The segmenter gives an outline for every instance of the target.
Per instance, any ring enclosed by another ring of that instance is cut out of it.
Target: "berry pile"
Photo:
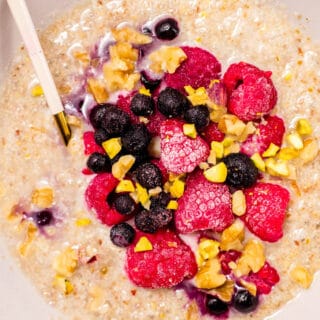
[[[246,260],[253,247],[260,252],[260,244],[243,243],[245,226],[255,235],[263,241],[275,242],[282,237],[286,211],[290,197],[288,191],[279,185],[259,181],[263,176],[261,161],[270,147],[280,148],[285,130],[283,119],[269,114],[277,102],[277,93],[271,79],[271,72],[265,72],[252,65],[242,62],[231,65],[221,79],[221,64],[211,53],[200,48],[184,46],[178,49],[183,58],[176,67],[174,72],[164,71],[162,78],[152,79],[147,70],[140,71],[140,81],[135,88],[126,95],[120,95],[116,104],[98,104],[91,110],[89,118],[94,131],[85,133],[83,137],[87,162],[87,173],[96,174],[87,187],[85,197],[89,209],[93,209],[101,223],[111,227],[110,238],[113,244],[120,247],[127,247],[126,270],[131,281],[138,286],[149,288],[171,288],[194,276],[199,280],[198,294],[202,295],[207,314],[226,315],[231,308],[243,313],[252,312],[257,307],[260,294],[269,294],[272,288],[279,280],[278,272],[260,255],[259,265],[247,267]],[[157,23],[154,30],[144,29],[144,33],[152,35],[162,41],[170,41],[179,36],[179,25],[174,19],[168,18]],[[199,236],[199,252],[193,252],[181,239],[178,234],[192,234]],[[229,292],[229,300],[214,293],[217,286]],[[220,285],[202,279],[211,279],[214,275],[207,276],[207,272],[216,272]]]

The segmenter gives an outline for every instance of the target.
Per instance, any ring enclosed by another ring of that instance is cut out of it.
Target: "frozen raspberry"
[[[202,133],[202,136],[205,141],[210,144],[213,141],[222,142],[225,136],[225,134],[221,132],[218,128],[218,124],[214,122],[210,122],[208,126],[206,127]]]
[[[85,195],[86,202],[89,209],[93,209],[96,214],[98,219],[104,224],[110,226],[124,221],[128,219],[128,216],[123,215],[119,213],[114,209],[110,208],[110,207],[107,201],[107,198],[117,185],[119,181],[113,177],[111,173],[103,173],[95,176],[89,184],[86,190]]]
[[[164,80],[167,86],[177,89],[182,92],[184,92],[184,87],[189,85],[194,88],[205,87],[209,87],[211,81],[220,78],[221,66],[219,62],[212,54],[205,50],[200,48],[184,46],[180,48],[187,54],[187,58],[179,67],[173,74],[166,74]]]
[[[126,270],[132,282],[138,286],[148,288],[170,288],[180,283],[186,278],[191,278],[197,273],[197,266],[194,255],[190,248],[174,233],[168,230],[162,230],[153,235],[137,232],[134,242],[127,250]],[[141,252],[135,252],[134,249],[137,242],[142,236],[146,237],[152,245],[152,250]]]
[[[231,209],[231,196],[228,187],[223,184],[217,184],[209,182],[203,175],[202,171],[199,170],[189,176],[186,182],[186,189],[183,196],[178,201],[178,208],[175,214],[175,224],[178,231],[182,233],[188,233],[196,231],[209,229],[217,232],[221,232],[227,227],[231,225],[234,219]]]
[[[247,209],[245,215],[241,217],[244,221],[249,230],[261,239],[265,241],[274,242],[280,239],[283,235],[283,226],[290,195],[287,189],[275,184],[267,183],[258,183],[253,187],[245,190],[246,204]]]
[[[160,127],[162,123],[162,122],[166,120],[166,117],[157,109],[156,109],[154,114],[148,118],[149,120],[148,124],[147,122],[147,127],[149,131],[152,136],[158,136],[160,133]]]
[[[94,133],[95,132],[87,131],[89,132],[84,132],[83,137],[84,149],[84,153],[85,155],[89,155],[96,152],[103,154],[105,154],[105,153],[104,149],[95,142]]]
[[[206,160],[209,154],[209,148],[206,142],[199,136],[195,139],[190,138],[184,135],[183,130],[183,122],[176,120],[168,120],[163,122],[160,129],[161,147],[161,161],[168,171],[179,174],[192,172],[200,163]]]
[[[229,263],[233,261],[234,262],[241,256],[241,252],[234,250],[228,250],[230,251],[220,252],[219,254],[219,258],[223,274],[227,275],[231,273],[231,268],[229,267]]]
[[[254,153],[264,154],[262,153],[267,150],[270,144],[272,143],[280,147],[282,143],[283,136],[285,132],[285,127],[284,123],[282,119],[276,116],[269,116],[266,120],[260,123],[258,127],[257,134],[250,135],[247,140],[242,143],[241,147],[241,151],[251,157]]]
[[[258,294],[269,294],[271,291],[272,287],[280,281],[280,278],[278,273],[276,269],[271,266],[267,261],[264,266],[256,273],[251,273],[244,279],[247,281],[255,284],[257,287]]]
[[[247,121],[259,119],[264,115],[268,114],[274,107],[277,101],[277,92],[271,79],[271,72],[265,72],[252,65],[242,62],[236,64],[232,64],[227,70],[224,76],[223,80],[226,86],[229,95],[228,108],[229,112],[234,114],[244,121]]]

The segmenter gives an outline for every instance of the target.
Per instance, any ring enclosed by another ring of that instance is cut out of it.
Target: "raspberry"
[[[246,281],[254,283],[257,287],[258,294],[269,294],[271,291],[272,287],[280,281],[280,278],[276,269],[271,266],[267,261],[264,266],[256,273],[250,273],[249,276],[245,277]]]
[[[249,136],[246,141],[243,142],[241,146],[241,151],[251,157],[254,153],[258,153],[262,155],[264,151],[266,151],[271,143],[281,147],[282,143],[283,136],[285,132],[285,127],[284,123],[282,119],[276,116],[269,116],[266,120],[260,123],[257,130],[258,134],[254,134]]]
[[[208,143],[210,144],[213,141],[222,142],[225,136],[225,134],[221,132],[218,128],[218,124],[214,122],[210,122],[209,124],[204,130],[202,134],[203,139]]]
[[[187,58],[179,67],[173,74],[166,74],[164,78],[165,83],[170,87],[177,89],[182,92],[184,92],[184,87],[189,85],[196,89],[200,87],[209,87],[211,81],[220,78],[221,66],[220,62],[215,58],[212,54],[205,50],[200,48],[184,46],[180,48],[187,54]]]
[[[94,137],[94,132],[88,131],[89,132],[84,132],[83,136],[84,148],[84,153],[85,155],[89,155],[95,152],[102,153],[100,154],[105,154],[105,152],[103,148],[97,144],[96,143]]]
[[[192,139],[184,135],[183,130],[183,122],[176,120],[168,120],[163,122],[160,129],[161,147],[161,161],[168,171],[178,174],[191,172],[202,162],[206,160],[209,154],[209,148],[206,142],[199,136],[195,139]]]
[[[186,182],[186,189],[183,196],[178,201],[179,206],[175,214],[175,224],[178,231],[182,233],[188,233],[200,230],[210,229],[217,232],[221,232],[227,227],[231,225],[234,219],[231,209],[231,196],[228,187],[223,184],[217,184],[209,182],[203,175],[203,173],[199,170],[189,176]]]
[[[147,124],[147,128],[151,135],[154,136],[158,136],[160,133],[160,127],[162,123],[162,122],[166,120],[166,118],[163,114],[162,115],[158,109],[156,109],[153,115],[152,114],[149,118],[148,117],[149,121]]]
[[[234,262],[241,256],[241,252],[234,250],[228,250],[230,251],[220,252],[219,254],[219,258],[221,266],[222,272],[223,274],[227,275],[231,273],[231,268],[229,267],[229,263],[233,261]]]
[[[148,288],[170,288],[180,283],[186,278],[191,278],[197,273],[197,266],[194,255],[190,248],[174,233],[168,230],[162,230],[153,235],[137,232],[137,233],[134,243],[127,249],[126,266],[126,270],[131,281],[138,286]],[[146,237],[152,244],[152,251],[137,252],[133,252],[136,244],[142,236]]]
[[[137,116],[132,112],[130,107],[131,101],[133,97],[136,92],[132,92],[131,94],[125,95],[119,95],[117,103],[117,106],[122,110],[128,114],[132,123],[135,124],[140,123],[139,118],[138,116]]]
[[[286,211],[290,196],[288,190],[278,185],[269,183],[258,183],[253,187],[245,190],[246,203],[247,209],[245,215],[241,217],[244,221],[249,230],[261,239],[265,241],[274,242],[280,239],[283,235],[283,227]]]
[[[89,209],[93,209],[96,214],[98,219],[104,224],[110,226],[122,222],[126,220],[131,217],[122,215],[115,210],[111,209],[107,201],[108,196],[118,184],[118,180],[113,177],[111,173],[103,173],[95,176],[89,184],[86,190],[85,195],[86,202]]]
[[[228,108],[229,112],[234,114],[244,121],[259,119],[264,115],[268,114],[274,107],[277,101],[277,92],[270,77],[271,77],[271,72],[265,72],[252,65],[242,62],[239,63],[230,65],[224,76],[223,80],[226,86],[229,95]]]

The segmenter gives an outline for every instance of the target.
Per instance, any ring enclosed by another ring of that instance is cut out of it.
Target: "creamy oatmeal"
[[[85,199],[85,192],[93,176],[84,171],[88,157],[83,151],[83,132],[94,130],[86,119],[88,111],[95,103],[92,97],[84,96],[84,79],[90,77],[88,85],[97,102],[114,101],[115,95],[108,92],[117,92],[117,81],[102,90],[97,75],[88,67],[109,48],[112,29],[129,25],[135,30],[141,30],[142,26],[152,26],[151,22],[165,14],[173,17],[179,23],[180,35],[164,45],[201,47],[211,52],[220,62],[224,73],[230,64],[244,61],[264,70],[272,70],[272,80],[278,94],[278,101],[272,112],[284,120],[289,137],[288,146],[293,145],[296,152],[301,142],[304,149],[310,143],[309,150],[289,163],[296,169],[296,177],[282,178],[277,174],[265,175],[264,181],[270,181],[288,189],[291,195],[282,238],[274,243],[263,241],[266,259],[279,272],[280,280],[268,295],[260,295],[258,308],[251,315],[230,311],[229,319],[262,319],[276,311],[297,294],[302,287],[308,287],[320,261],[317,245],[319,241],[319,169],[317,155],[318,145],[315,139],[319,134],[320,114],[317,109],[320,102],[319,71],[319,48],[290,23],[284,13],[269,1],[166,1],[100,1],[88,2],[61,16],[41,34],[41,41],[58,88],[66,106],[73,135],[67,149],[63,144],[46,104],[29,59],[23,46],[15,59],[2,91],[0,128],[1,153],[0,168],[0,224],[10,247],[26,272],[49,302],[61,309],[69,318],[82,319],[190,319],[211,318],[201,314],[194,300],[188,298],[184,290],[138,288],[129,280],[124,267],[126,250],[112,244],[109,234],[110,228],[100,222],[92,210],[88,210]],[[169,70],[184,62],[180,50],[172,55],[177,59],[164,67]],[[308,130],[310,124],[314,130],[303,142],[297,131]],[[241,206],[242,194],[237,193],[239,207],[233,209],[240,217],[243,213]],[[54,217],[35,214],[48,208]],[[160,70],[156,56],[152,59],[154,72]],[[300,121],[300,128],[294,129],[300,118],[308,119],[306,123]],[[85,116],[79,115],[79,103]],[[247,239],[254,237],[246,230]],[[102,71],[98,62],[94,69]],[[103,66],[104,74],[110,70]],[[193,93],[189,87],[189,97]]]

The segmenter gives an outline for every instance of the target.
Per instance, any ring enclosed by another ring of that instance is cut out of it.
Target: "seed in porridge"
[[[144,94],[138,93],[133,98],[131,102],[130,108],[133,113],[138,116],[143,116],[147,117],[153,114],[155,108],[155,104],[153,98],[150,96]]]
[[[144,124],[134,124],[130,129],[123,133],[121,140],[123,146],[129,153],[136,154],[146,151],[149,144],[151,140],[151,137],[149,132],[147,128]]]
[[[114,202],[114,206],[116,210],[120,213],[124,215],[129,215],[133,213],[135,211],[136,207],[135,201],[132,198],[129,194],[119,194],[121,195],[117,196]]]
[[[206,298],[206,307],[210,314],[217,315],[221,315],[227,312],[229,308],[227,303],[218,298],[217,296],[207,295]]]
[[[135,172],[135,176],[138,182],[144,187],[148,189],[151,189],[162,186],[162,174],[159,168],[154,164],[150,162],[148,162],[141,165],[137,168]]]
[[[178,23],[175,19],[171,18],[167,18],[165,19],[160,21],[156,24],[155,29],[155,33],[158,39],[165,40],[172,40],[176,38],[179,34],[180,30],[179,31]]]
[[[184,118],[186,122],[195,124],[197,130],[201,130],[205,128],[209,123],[209,111],[207,106],[205,105],[199,105],[201,106],[192,107],[185,111],[184,116]]]
[[[156,196],[152,197],[151,198],[151,203],[150,208],[151,210],[155,210],[159,208],[166,208],[170,200],[170,196],[169,194],[165,192],[162,192]]]
[[[235,309],[243,313],[247,313],[251,312],[255,310],[257,306],[259,301],[257,296],[252,295],[248,290],[244,289],[239,289],[235,294],[233,304]]]
[[[228,173],[227,172],[226,184],[232,187],[237,188],[246,188],[250,187],[255,184],[258,178],[258,170],[255,165],[253,161],[246,155],[242,153],[232,153],[221,160],[226,164]]]
[[[140,79],[142,84],[151,92],[155,91],[159,86],[161,82],[161,79],[152,79],[145,73],[147,72],[142,71],[141,74],[141,79]]]
[[[135,237],[135,231],[133,227],[127,223],[124,222],[116,225],[111,228],[110,233],[110,238],[113,244],[120,247],[126,247],[130,245],[133,241]]]
[[[182,115],[184,111],[188,109],[190,105],[189,100],[182,94],[177,90],[169,87],[168,87],[162,91],[161,92],[158,99],[158,108],[160,112],[168,118],[177,117],[181,116]]]
[[[110,172],[111,170],[111,163],[109,157],[105,154],[103,154],[96,152],[92,154],[91,154],[88,159],[87,162],[87,167],[92,171],[96,173],[106,172]]]
[[[48,225],[52,222],[53,218],[53,215],[51,211],[47,210],[43,210],[38,212],[37,211],[34,215],[34,218],[37,225],[40,226],[44,226]]]
[[[109,136],[105,130],[101,128],[98,128],[94,133],[94,138],[95,142],[99,145],[103,145],[101,144],[109,139]]]

